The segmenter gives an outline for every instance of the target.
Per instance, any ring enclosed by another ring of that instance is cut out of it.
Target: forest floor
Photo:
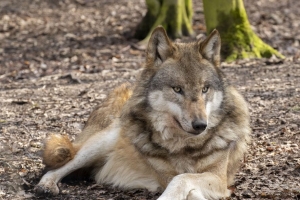
[[[159,195],[142,190],[123,191],[109,186],[97,185],[92,180],[78,181],[64,181],[59,184],[62,193],[55,197],[37,196],[33,189],[43,174],[44,166],[40,157],[44,138],[51,133],[65,134],[74,139],[83,126],[93,108],[102,101],[114,86],[127,81],[132,82],[143,66],[145,55],[145,48],[139,45],[137,40],[132,39],[136,27],[146,10],[144,0],[0,0],[0,7],[0,199],[119,199],[154,199]],[[232,199],[300,199],[300,52],[299,48],[300,36],[300,0],[255,0],[257,1],[245,0],[246,9],[253,28],[263,40],[284,54],[287,58],[280,60],[275,58],[243,60],[232,63],[222,63],[222,68],[231,83],[238,88],[248,101],[251,115],[252,141],[240,171],[237,175]],[[195,1],[194,28],[196,35],[182,40],[192,40],[205,34],[204,16],[201,1]]]

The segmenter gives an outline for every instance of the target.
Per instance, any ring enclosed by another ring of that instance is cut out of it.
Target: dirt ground
[[[123,82],[134,81],[144,62],[144,47],[139,45],[132,37],[136,26],[146,11],[144,0],[0,0],[0,7],[0,199],[110,199],[115,200],[128,199],[155,199],[159,195],[142,190],[122,191],[109,186],[97,185],[92,180],[76,181],[71,180],[60,183],[61,194],[55,197],[36,196],[33,189],[43,174],[43,165],[40,157],[44,138],[51,133],[67,134],[73,139],[79,133],[92,109],[103,100],[111,88]],[[254,29],[262,39],[286,56],[284,60],[275,59],[246,60],[222,64],[222,68],[233,85],[239,89],[248,101],[251,114],[252,140],[240,171],[237,175],[234,193],[231,199],[300,199],[300,52],[299,48],[300,36],[300,0],[244,0],[249,19]],[[205,34],[203,10],[201,1],[194,1],[194,24],[195,36],[182,40],[192,40]]]

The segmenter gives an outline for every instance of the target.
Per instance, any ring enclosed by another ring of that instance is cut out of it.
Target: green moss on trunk
[[[225,14],[221,12],[218,15],[218,19],[219,23],[216,28],[220,31],[220,33],[222,40],[222,54],[226,59],[228,61],[232,61],[237,59],[252,58],[260,58],[264,57],[268,58],[272,56],[273,54],[279,57],[283,57],[281,54],[265,43],[254,33],[248,21],[247,17],[245,13],[242,13],[237,9],[229,12],[229,14]],[[230,17],[227,16],[230,15]]]
[[[227,1],[221,0],[204,0],[204,11],[206,20],[207,30],[209,32],[215,28],[220,32],[222,43],[222,56],[228,61],[232,61],[237,59],[270,57],[275,54],[278,57],[283,58],[283,56],[277,51],[265,43],[255,34],[251,28],[242,0],[231,0]]]
[[[182,37],[180,36],[185,35],[192,35],[193,31],[191,23],[192,17],[192,0],[146,0],[148,10],[145,16],[137,28],[135,37],[139,39],[149,38],[150,34],[158,25],[162,25],[166,30],[169,35],[174,38]]]

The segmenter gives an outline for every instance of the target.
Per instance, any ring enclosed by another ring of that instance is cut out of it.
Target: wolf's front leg
[[[63,166],[57,169],[49,171],[44,175],[35,189],[39,193],[46,193],[56,195],[59,193],[59,188],[58,190],[57,184],[62,178],[71,173],[79,169],[84,167],[89,166],[95,161],[104,156],[110,151],[111,151],[117,140],[120,130],[119,128],[108,128],[96,134],[90,138],[82,145],[80,149],[72,160],[67,163]]]
[[[226,180],[223,180],[218,176],[210,172],[206,172],[199,174],[190,174],[192,173],[181,174],[174,177],[158,200],[202,200],[215,199],[219,199],[223,197],[228,197],[230,193],[228,189],[227,190],[227,185]]]

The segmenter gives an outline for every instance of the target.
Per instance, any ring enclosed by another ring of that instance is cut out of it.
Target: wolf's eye
[[[182,93],[182,89],[179,87],[173,87],[174,92],[182,94],[180,93]]]
[[[209,89],[209,88],[210,87],[206,86],[202,88],[202,93],[207,93]]]

